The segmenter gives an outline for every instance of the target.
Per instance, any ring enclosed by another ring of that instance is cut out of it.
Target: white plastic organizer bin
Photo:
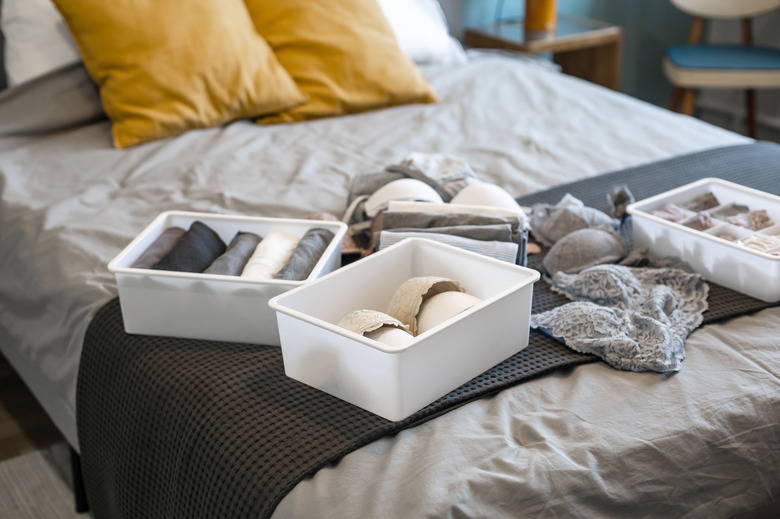
[[[399,421],[528,346],[530,312],[534,284],[540,277],[536,271],[447,245],[419,238],[409,238],[340,269],[308,284],[271,299],[269,304],[277,313],[285,371],[288,376],[356,405],[392,421]],[[342,317],[355,310],[366,309],[385,311],[396,289],[409,279],[420,276],[439,276],[458,281],[467,293],[482,299],[480,303],[415,337],[403,347],[389,346],[337,326]]]
[[[338,268],[341,263],[341,240],[346,232],[346,225],[340,222],[240,216],[190,212],[170,211],[161,214],[109,263],[108,269],[116,275],[125,330],[128,333],[274,345],[280,345],[275,313],[268,306],[269,299]],[[253,232],[265,237],[269,231],[278,229],[287,231],[302,237],[310,228],[326,228],[335,235],[306,281],[271,280],[249,280],[236,276],[215,275],[133,268],[132,264],[167,227],[178,226],[187,229],[197,219],[215,231],[225,243],[229,243],[238,231]]]
[[[689,264],[694,271],[703,275],[707,280],[764,301],[773,302],[780,300],[780,248],[762,251],[751,248],[750,241],[762,237],[771,243],[775,240],[780,244],[780,197],[717,178],[705,178],[687,185],[629,205],[627,210],[632,216],[634,249],[647,249],[655,255],[662,257],[676,257]],[[710,192],[719,202],[718,206],[701,212],[710,218],[711,227],[701,231],[657,216],[652,213],[669,204],[680,206]],[[747,206],[750,211],[764,210],[776,224],[754,231],[730,223],[718,214],[732,203]]]

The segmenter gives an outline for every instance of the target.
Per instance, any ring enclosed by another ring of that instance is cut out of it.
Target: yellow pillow
[[[245,0],[255,27],[272,47],[279,61],[295,80],[298,86],[309,98],[307,103],[260,120],[261,123],[288,122],[354,113],[409,103],[438,101],[433,88],[422,75],[415,65],[399,47],[393,32],[377,2],[372,0]]]
[[[63,15],[80,49],[86,68],[99,86],[105,111],[112,121],[115,146],[121,148],[161,138],[178,135],[190,129],[216,126],[239,118],[254,117],[283,110],[305,102],[306,98],[286,71],[280,66],[268,44],[256,33],[243,0],[53,0]]]

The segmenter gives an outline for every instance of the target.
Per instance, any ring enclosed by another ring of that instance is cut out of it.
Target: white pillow
[[[466,60],[465,53],[460,43],[450,35],[445,16],[437,0],[377,0],[392,28],[401,48],[415,63],[422,64],[435,63],[442,64],[462,62]]]
[[[0,26],[5,38],[5,66],[9,88],[52,71],[81,60],[80,53],[62,16],[50,0],[2,0],[2,11],[0,15]]]

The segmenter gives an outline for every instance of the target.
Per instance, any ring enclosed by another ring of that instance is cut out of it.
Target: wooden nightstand
[[[620,66],[620,53],[622,38],[622,28],[602,22],[558,13],[556,32],[543,39],[525,40],[523,19],[506,19],[487,26],[469,28],[465,29],[465,46],[476,48],[493,48],[519,51],[536,54],[541,53],[552,53],[554,62],[561,66],[563,72],[617,90],[619,82]]]

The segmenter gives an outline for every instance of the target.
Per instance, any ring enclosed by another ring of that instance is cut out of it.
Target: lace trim
[[[679,371],[685,356],[684,347],[687,337],[702,321],[702,316],[708,307],[707,298],[709,287],[700,275],[673,268],[639,268],[614,265],[599,265],[584,270],[578,274],[557,273],[550,280],[553,289],[574,301],[547,312],[531,315],[531,326],[564,340],[567,346],[579,352],[595,354],[612,366],[621,370],[666,372]]]

